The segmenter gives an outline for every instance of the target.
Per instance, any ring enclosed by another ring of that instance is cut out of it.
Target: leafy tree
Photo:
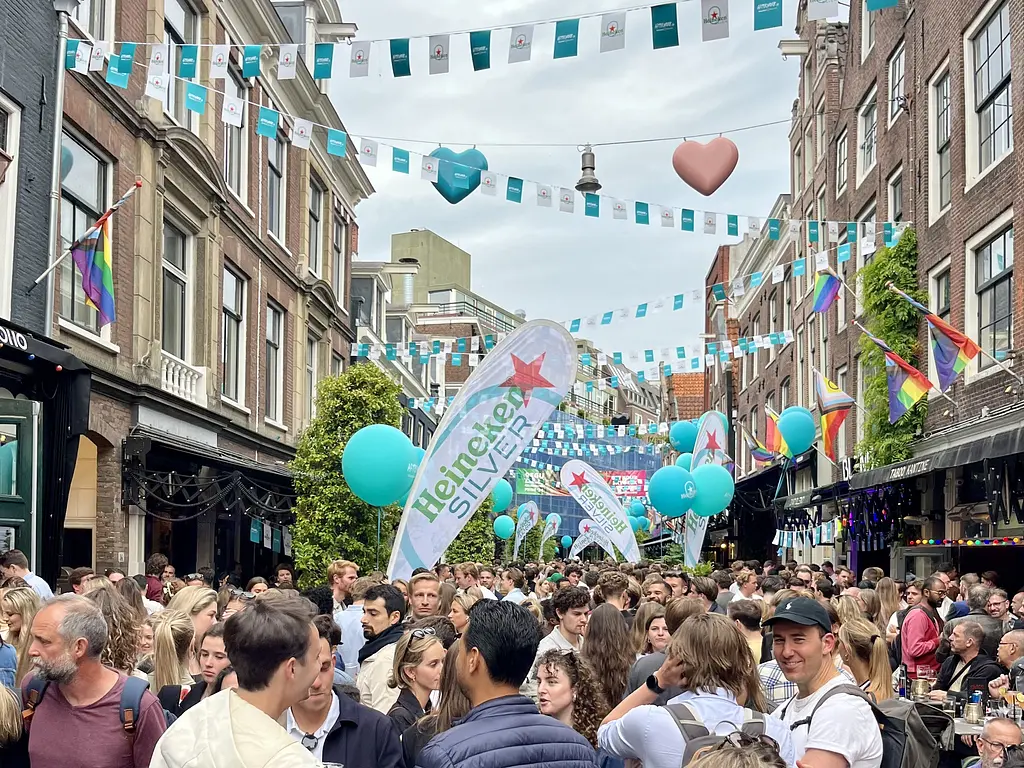
[[[521,543],[519,551],[519,559],[523,562],[533,562],[537,560],[537,556],[540,549],[540,543],[546,521],[542,517]],[[554,559],[558,549],[558,540],[562,534],[556,532],[556,535],[547,541],[544,548],[544,562],[550,562]]]
[[[907,302],[887,289],[889,283],[925,304],[927,299],[918,288],[917,273],[918,256],[916,234],[913,229],[907,229],[895,247],[879,249],[873,261],[861,270],[864,313],[869,331],[882,340],[897,354],[913,366],[918,366],[921,356],[918,332],[920,318],[918,312]],[[867,336],[861,336],[861,345],[863,370],[871,372],[865,378],[865,407],[867,415],[858,411],[857,418],[865,418],[864,438],[856,447],[864,468],[881,466],[906,460],[912,456],[911,442],[924,425],[927,412],[927,396],[894,424],[889,424],[888,388],[884,354]]]
[[[302,572],[301,582],[304,587],[325,583],[328,564],[341,557],[356,562],[364,575],[378,568],[378,510],[360,500],[352,493],[342,474],[342,454],[349,438],[361,428],[373,424],[400,425],[402,412],[398,399],[401,388],[376,366],[365,363],[352,366],[340,376],[326,378],[320,382],[316,399],[317,415],[300,437],[295,459],[291,464],[297,497],[293,544],[297,568]],[[381,509],[379,568],[385,569],[401,512],[397,505]]]
[[[444,563],[455,564],[466,562],[480,562],[489,564],[493,560],[495,548],[495,536],[493,532],[492,514],[493,503],[489,495],[470,519],[462,530],[446,551],[444,555]]]

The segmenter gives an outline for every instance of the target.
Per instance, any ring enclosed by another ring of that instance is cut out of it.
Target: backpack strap
[[[805,725],[809,727],[811,722],[818,709],[828,700],[835,695],[846,694],[855,696],[867,702],[873,711],[875,707],[873,700],[867,693],[857,686],[852,684],[844,684],[835,686],[827,691],[818,701],[810,713],[807,717],[790,725],[790,731]]]
[[[141,713],[143,696],[149,687],[149,681],[129,675],[126,679],[120,698],[120,718],[131,747],[134,747],[135,733]]]
[[[678,703],[674,704],[668,704],[665,706],[687,743],[712,734],[698,715],[686,704]]]
[[[35,709],[44,697],[50,681],[43,680],[38,674],[32,677],[25,688],[22,698],[23,710],[22,712],[23,724],[28,725],[33,717]]]
[[[766,716],[762,713],[748,709],[744,709],[744,721],[740,729],[742,733],[754,739],[757,739],[766,734]]]

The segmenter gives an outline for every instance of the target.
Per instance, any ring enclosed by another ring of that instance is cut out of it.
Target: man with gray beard
[[[146,768],[150,764],[156,744],[166,728],[164,713],[156,697],[147,691],[143,692],[140,705],[137,696],[123,696],[129,677],[102,665],[100,658],[108,639],[107,625],[97,605],[84,596],[66,594],[50,599],[36,615],[31,628],[32,640],[29,650],[34,672],[24,680],[22,695],[27,711],[26,724],[29,730],[29,754],[32,765],[68,768]],[[128,700],[133,698],[130,708],[139,710],[122,722],[121,712]]]

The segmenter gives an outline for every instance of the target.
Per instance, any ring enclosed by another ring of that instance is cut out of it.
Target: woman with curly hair
[[[140,625],[137,614],[106,577],[97,577],[87,582],[85,597],[96,604],[103,616],[108,628],[108,639],[101,655],[101,660],[103,664],[127,675],[132,675],[137,667]]]
[[[606,603],[600,605],[592,612],[589,620],[582,650],[582,656],[589,664],[596,676],[597,681],[607,702],[618,702],[623,696],[626,690],[629,672],[635,660],[629,635],[621,614],[615,606]]]

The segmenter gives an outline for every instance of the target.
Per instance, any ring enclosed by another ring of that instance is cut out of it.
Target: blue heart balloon
[[[666,466],[656,471],[648,485],[648,494],[654,508],[666,518],[677,518],[686,513],[691,507],[696,491],[693,479],[690,472],[680,466]]]
[[[500,515],[493,520],[493,529],[496,536],[503,540],[507,540],[511,538],[515,531],[515,523],[508,515]]]
[[[700,517],[710,517],[723,511],[728,507],[733,497],[735,488],[734,480],[728,469],[720,465],[712,464],[706,464],[695,468],[692,473],[692,481],[696,488],[696,494],[692,503],[692,511]]]
[[[778,421],[778,428],[788,447],[790,457],[797,456],[809,450],[813,445],[816,435],[816,427],[814,418],[807,408],[795,406],[786,409]]]
[[[439,160],[438,166],[438,181],[433,184],[442,197],[452,204],[457,204],[470,195],[481,184],[481,170],[488,170],[488,162],[484,154],[474,148],[457,153],[443,146],[431,152],[431,156]]]
[[[507,480],[501,478],[497,483],[492,491],[491,496],[493,503],[494,511],[499,513],[505,511],[512,502],[513,492],[511,485]]]
[[[400,430],[385,424],[373,424],[359,430],[349,439],[343,452],[342,461],[343,476],[353,493],[364,502],[373,506],[384,506],[394,503],[410,490],[418,462],[413,446],[409,440]]]
[[[693,450],[697,438],[698,432],[697,426],[688,421],[680,421],[672,424],[670,428],[669,435],[670,442],[674,450],[685,453]]]
[[[692,465],[693,457],[693,453],[683,453],[675,460],[675,465],[689,471]]]

